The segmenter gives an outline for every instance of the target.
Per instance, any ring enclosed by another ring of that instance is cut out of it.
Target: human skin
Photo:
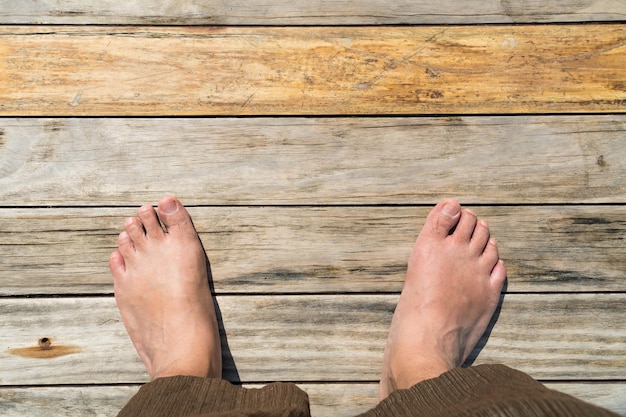
[[[109,264],[113,277],[115,298],[127,331],[152,380],[164,377],[180,375],[221,378],[222,370],[221,346],[216,315],[208,279],[207,258],[187,210],[176,198],[167,197],[158,202],[158,214],[151,205],[145,205],[138,209],[137,216],[126,220],[123,231],[118,238],[118,249],[111,254]]]
[[[443,200],[430,212],[413,248],[402,293],[392,321],[385,349],[379,395],[381,400],[397,389],[404,389],[424,380],[436,377],[464,362],[485,331],[496,308],[507,273],[499,257],[495,240],[491,239],[488,224],[453,200]],[[220,378],[222,366],[220,341],[214,306],[208,282],[207,259],[188,212],[178,200],[167,196],[158,203],[158,213],[149,205],[139,207],[137,216],[126,220],[123,231],[118,238],[118,248],[110,257],[116,301],[128,333],[152,380],[164,377],[181,375]]]
[[[444,200],[432,209],[416,241],[409,260],[407,273],[403,289],[393,317],[384,354],[379,396],[382,400],[395,390],[408,388],[421,381],[432,378],[463,364],[484,333],[497,307],[506,276],[506,270],[503,263],[499,258],[496,241],[490,238],[489,228],[486,222],[478,219],[472,211],[463,208],[455,200]]]

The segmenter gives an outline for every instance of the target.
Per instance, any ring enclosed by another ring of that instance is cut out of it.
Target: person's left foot
[[[128,218],[125,223],[125,230],[118,237],[118,250],[112,253],[109,264],[113,277],[116,302],[129,335],[152,380],[163,377],[181,375],[220,378],[222,370],[221,347],[217,321],[207,273],[207,259],[189,215],[180,202],[167,196],[158,203],[158,216],[152,206],[142,206],[138,211],[138,218]]]

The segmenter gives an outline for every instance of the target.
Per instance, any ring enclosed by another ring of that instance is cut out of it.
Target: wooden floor
[[[215,0],[70,2],[53,0],[44,2],[4,2],[0,8],[0,412],[4,416],[113,416],[147,379],[117,312],[107,262],[125,217],[134,215],[135,207],[173,193],[189,206],[209,256],[221,315],[226,378],[254,388],[273,380],[294,381],[309,392],[315,416],[350,416],[374,406],[386,333],[402,283],[409,250],[429,208],[442,197],[455,197],[488,220],[510,273],[499,318],[483,348],[473,353],[474,363],[506,363],[555,388],[626,415],[626,3],[609,0],[440,0],[339,2],[294,0],[288,2]]]

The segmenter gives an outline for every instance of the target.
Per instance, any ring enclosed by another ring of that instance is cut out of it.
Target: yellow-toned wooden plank
[[[6,417],[25,417],[47,415],[87,416],[94,414],[111,416],[116,415],[128,400],[140,387],[134,386],[101,386],[5,388],[0,388],[0,413]],[[378,383],[344,383],[302,384],[298,383],[299,387],[308,393],[311,406],[311,415],[318,417],[349,417],[368,410],[378,404]],[[560,384],[548,383],[547,387],[571,394],[583,400],[609,409],[626,417],[626,405],[623,400],[626,395],[626,383],[572,383]],[[262,386],[258,384],[245,384],[246,388],[258,388]]]
[[[134,118],[0,119],[0,198],[3,206],[134,205],[157,201],[165,194],[176,194],[187,204],[215,205],[356,204],[433,204],[443,196],[453,196],[467,203],[481,204],[552,203],[626,203],[626,115],[591,116],[501,116],[422,118],[316,118],[138,119]]]
[[[429,208],[397,207],[331,208],[190,208],[210,259],[216,293],[232,293],[399,292],[402,287],[409,253]],[[626,248],[622,242],[626,231],[626,207],[585,206],[567,207],[474,207],[475,211],[489,222],[493,236],[499,240],[500,254],[507,264],[509,278],[508,292],[626,291]],[[0,295],[112,293],[112,283],[107,262],[126,217],[134,215],[134,209],[65,209],[11,210],[0,210]]]
[[[71,2],[59,0],[49,0],[45,2],[27,1],[6,1],[0,11],[0,23],[45,24],[157,24],[190,25],[346,25],[385,24],[446,24],[532,22],[575,22],[625,20],[626,11],[620,0],[561,0],[557,1],[523,0],[466,0],[462,1],[446,0],[435,2],[427,0],[400,0],[392,2],[381,0],[362,0],[358,2],[339,2],[300,0],[285,2],[273,0],[249,0],[245,2],[237,2],[221,0],[207,0],[200,2],[189,0],[181,0],[174,2],[152,2],[145,0],[128,1],[116,0],[93,2]]]
[[[224,355],[226,378],[247,383],[277,380],[296,381],[378,381],[388,327],[398,297],[393,295],[345,295],[280,296],[223,296],[218,299],[229,349]],[[25,299],[0,299],[0,347],[0,385],[41,385],[43,376],[57,384],[88,384],[133,383],[146,381],[146,374],[125,331],[112,298],[91,298]],[[625,294],[562,294],[522,295],[505,295],[499,318],[490,336],[475,363],[504,363],[543,380],[622,380],[626,351]],[[60,351],[69,346],[79,349],[63,356],[42,358],[33,353],[25,357],[12,354],[12,350],[34,346],[43,337],[49,338]]]
[[[0,28],[0,115],[257,115],[507,113],[602,112],[626,112],[626,26],[619,24],[590,25],[418,27],[302,27],[280,28],[256,27],[239,28],[225,27],[69,27],[7,26]]]

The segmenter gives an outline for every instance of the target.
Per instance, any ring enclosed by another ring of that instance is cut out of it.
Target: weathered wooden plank
[[[402,207],[250,208],[192,207],[191,212],[211,261],[216,293],[399,292],[402,288],[408,255],[429,208]],[[475,211],[489,221],[493,236],[499,240],[500,254],[507,264],[509,279],[508,290],[513,292],[626,291],[626,250],[622,239],[626,231],[626,206],[558,206],[554,207],[476,207]],[[112,293],[112,284],[107,264],[109,254],[114,248],[125,217],[135,215],[135,209],[4,209],[0,211],[0,295]]]
[[[619,24],[587,25],[355,27],[219,27],[76,27],[6,26],[1,28],[0,66],[0,116],[38,115],[52,116],[95,115],[243,115],[408,114],[612,112],[626,112],[626,26]]]
[[[391,295],[318,295],[314,296],[221,296],[218,300],[230,350],[225,365],[227,378],[248,383],[276,380],[309,381],[377,381],[381,358],[389,323],[398,297]],[[5,349],[0,352],[0,385],[41,385],[43,376],[57,384],[135,383],[146,381],[146,375],[125,332],[112,297],[49,299],[0,299],[0,345]],[[626,350],[625,294],[514,295],[505,296],[498,321],[475,363],[505,363],[544,380],[622,380]],[[7,349],[35,346],[42,337],[49,338],[59,354],[73,346],[72,354],[51,358],[48,349],[43,359],[33,352],[27,357],[16,356]]]
[[[112,416],[117,414],[131,396],[138,390],[138,386],[80,386],[76,387],[41,387],[19,388],[0,388],[0,414],[6,417],[25,417],[46,415],[65,416],[89,416],[93,415]],[[372,383],[326,383],[320,384],[308,383],[297,385],[309,394],[312,415],[318,417],[349,417],[373,408],[378,402],[378,383]],[[626,395],[626,383],[574,383],[558,384],[548,383],[547,387],[574,395],[583,400],[612,410],[626,417],[626,405],[623,399]],[[245,384],[250,388],[258,388],[262,386],[258,384]]]
[[[79,386],[75,387],[47,387],[41,388],[37,387],[21,388],[0,388],[0,415],[7,417],[64,416],[92,416],[96,417],[115,416],[138,389],[138,386],[108,386],[100,387]],[[42,383],[54,381],[46,381],[46,377],[42,374]]]
[[[591,403],[611,410],[623,416],[626,416],[626,384],[622,383],[616,384],[605,384],[601,383],[597,384],[559,383],[547,383],[548,388],[566,393]]]
[[[550,116],[528,117],[497,116],[446,118],[327,118],[127,119],[0,119],[0,197],[3,206],[96,205],[139,205],[145,202],[156,202],[165,194],[175,194],[188,204],[280,204],[434,204],[443,195],[454,196],[466,203],[626,203],[626,115],[603,116]]]
[[[237,1],[211,0],[200,2],[190,0],[158,3],[139,0],[131,2],[115,1],[86,2],[62,0],[39,2],[33,0],[16,2],[4,0],[0,12],[0,23],[21,24],[156,24],[191,25],[348,25],[395,24],[445,24],[535,22],[578,22],[624,20],[626,16],[624,5],[618,0],[563,0],[546,2],[537,0],[497,0],[463,1],[446,0],[435,2],[428,0],[402,0],[391,2],[379,0],[333,2],[296,0],[289,2],[282,2],[263,0]]]

